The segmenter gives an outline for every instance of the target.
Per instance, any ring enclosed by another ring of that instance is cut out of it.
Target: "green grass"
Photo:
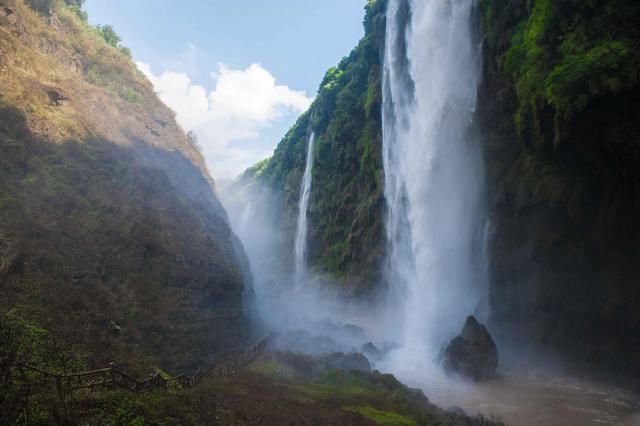
[[[337,385],[330,383],[314,383],[312,384],[298,386],[297,389],[306,394],[316,398],[325,399],[357,397],[361,397],[371,395],[373,392],[371,388],[355,383],[341,385]]]
[[[382,387],[372,383],[359,376],[353,374],[342,370],[337,370],[328,372],[311,382],[297,386],[300,391],[314,397],[324,399],[341,399],[348,400],[352,398],[372,397],[385,391]]]
[[[351,406],[342,408],[345,411],[357,413],[371,419],[379,425],[416,426],[416,421],[407,417],[394,412],[378,410],[370,406]]]
[[[253,363],[249,368],[250,370],[263,375],[271,377],[278,376],[286,373],[289,369],[285,366],[275,360],[269,359],[271,360],[264,360]]]

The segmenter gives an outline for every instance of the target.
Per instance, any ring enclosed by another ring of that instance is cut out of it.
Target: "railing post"
[[[114,387],[116,383],[115,377],[114,362],[110,362],[109,364],[109,368],[110,370],[108,373],[110,377],[111,382],[109,386]]]
[[[185,375],[178,376],[167,380],[161,374],[150,375],[149,379],[143,380],[130,377],[125,373],[116,370],[114,362],[110,362],[108,368],[73,374],[63,375],[50,372],[25,364],[18,363],[19,369],[24,373],[24,369],[36,372],[44,385],[50,384],[53,378],[55,382],[55,387],[63,407],[64,407],[66,394],[78,389],[83,388],[94,390],[100,387],[110,387],[121,386],[131,391],[145,391],[160,387],[167,389],[170,385],[174,386],[191,387],[195,386],[205,379],[223,378],[227,375],[231,375],[244,368],[268,348],[268,337],[247,350],[238,354],[230,360],[214,367],[196,371],[193,376]]]

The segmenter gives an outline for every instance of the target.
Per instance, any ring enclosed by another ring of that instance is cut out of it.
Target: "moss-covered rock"
[[[484,129],[495,231],[492,247],[492,300],[495,327],[502,327],[512,339],[522,336],[523,342],[546,347],[588,363],[597,362],[640,374],[640,316],[636,307],[640,301],[637,283],[640,247],[640,177],[638,166],[640,158],[640,109],[638,75],[640,44],[640,8],[634,0],[580,1],[513,0],[508,2],[483,0],[484,21],[488,36],[485,46],[485,78],[479,99],[479,117]]]

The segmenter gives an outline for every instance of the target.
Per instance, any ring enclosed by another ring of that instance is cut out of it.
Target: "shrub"
[[[76,5],[69,5],[69,9],[85,23],[89,22],[88,21],[88,16],[87,12],[83,10],[80,6]]]
[[[105,41],[112,46],[117,47],[121,40],[119,36],[111,25],[104,25],[97,27]]]
[[[27,5],[38,12],[44,15],[48,16],[51,10],[55,0],[27,0]]]

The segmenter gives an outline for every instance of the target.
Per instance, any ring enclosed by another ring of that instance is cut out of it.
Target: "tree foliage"
[[[119,36],[111,25],[104,25],[97,27],[105,41],[112,46],[117,47],[121,40]]]
[[[50,398],[56,401],[57,395],[50,394],[41,387],[34,390],[33,384],[36,378],[33,373],[20,366],[25,364],[52,371],[64,372],[75,369],[81,369],[86,366],[72,354],[61,349],[51,337],[49,333],[38,324],[20,316],[15,309],[8,312],[0,313],[0,382],[0,424],[46,423],[54,418],[60,418],[62,406],[56,403],[45,408],[43,404],[50,403]]]

